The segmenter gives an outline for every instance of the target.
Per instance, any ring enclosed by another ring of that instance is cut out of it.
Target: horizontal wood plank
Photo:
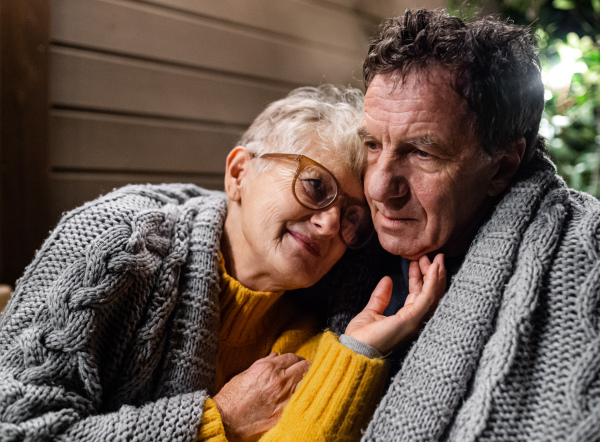
[[[223,190],[224,175],[192,175],[184,174],[176,175],[144,174],[113,174],[91,173],[53,173],[51,181],[52,206],[50,215],[54,226],[58,222],[62,214],[115,189],[130,184],[144,184],[149,183],[153,184],[173,182],[192,183],[210,189]]]
[[[242,25],[304,40],[320,45],[336,47],[354,51],[363,47],[371,34],[374,23],[358,15],[352,11],[330,8],[313,1],[279,0],[168,0],[136,0],[142,3],[161,5],[235,24]]]
[[[430,9],[443,8],[447,6],[446,0],[386,0],[368,1],[346,0],[320,0],[324,3],[340,6],[375,17],[382,19],[403,15],[406,9],[417,9],[415,8]]]
[[[229,79],[216,74],[200,73],[187,69],[162,66],[156,63],[131,60],[121,57],[91,53],[82,50],[53,47],[51,53],[51,104],[55,106],[80,108],[130,114],[228,123],[233,124],[248,125],[270,102],[283,97],[289,92],[289,88],[263,85],[240,79]]]
[[[128,1],[102,0],[54,0],[52,12],[52,38],[54,42],[122,54],[176,64],[302,85],[307,84],[318,84],[325,81],[337,84],[359,84],[356,80],[367,45],[366,34],[363,44],[351,51],[287,41],[272,36],[220,24],[151,6]]]
[[[146,118],[127,117],[68,111],[55,110],[51,114],[51,164],[53,169],[83,170],[175,172],[204,173],[223,173],[226,157],[243,132],[239,129],[191,123],[182,123]]]

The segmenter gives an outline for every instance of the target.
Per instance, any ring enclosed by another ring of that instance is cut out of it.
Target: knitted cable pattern
[[[494,330],[483,350],[475,377],[473,390],[457,416],[456,421],[449,439],[460,441],[472,441],[481,438],[493,413],[494,390],[499,388],[515,367],[520,347],[531,346],[532,332],[531,326],[532,316],[538,305],[540,293],[538,289],[543,285],[542,279],[548,272],[551,262],[550,258],[556,249],[565,217],[565,206],[568,196],[567,190],[561,188],[549,193],[542,203],[535,217],[524,232],[520,240],[520,246],[515,257],[516,264],[515,269],[504,289]],[[510,439],[521,439],[532,440],[534,433],[528,428],[520,435],[512,435],[510,419],[500,419],[496,426],[505,428],[501,431]],[[505,225],[507,220],[501,220]]]
[[[573,407],[569,410],[573,419],[579,423],[575,431],[567,439],[571,441],[592,440],[600,439],[600,382],[600,327],[599,315],[600,305],[600,240],[600,214],[591,212],[584,215],[582,219],[583,228],[577,239],[578,244],[583,252],[593,265],[579,289],[579,295],[576,299],[576,306],[577,320],[582,326],[585,338],[584,351],[575,368],[569,375],[567,382],[569,389],[568,396]],[[583,205],[593,205],[596,201],[588,197]]]
[[[218,330],[218,246],[226,213],[226,199],[222,193],[206,191],[191,185],[162,185],[158,186],[127,186],[65,215],[19,281],[12,300],[0,320],[0,440],[164,440],[193,440],[214,374],[217,344],[202,346],[202,338],[215,336]],[[182,274],[183,264],[199,261],[205,264],[201,271],[192,265]],[[187,334],[180,332],[188,327],[193,320],[194,330]],[[205,364],[194,364],[200,358]],[[180,287],[186,294],[179,296]]]

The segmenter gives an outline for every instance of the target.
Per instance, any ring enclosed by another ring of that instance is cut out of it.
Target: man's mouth
[[[379,211],[379,215],[380,214],[386,219],[392,221],[416,221],[416,218],[402,214],[395,214],[382,211]]]
[[[395,229],[403,227],[406,227],[408,223],[414,223],[418,219],[402,214],[392,214],[379,211],[379,216],[375,216],[375,224],[377,228],[378,224],[380,227],[390,229]]]
[[[308,251],[312,254],[316,256],[320,256],[320,245],[309,237],[301,233],[289,230],[289,234],[302,246]]]

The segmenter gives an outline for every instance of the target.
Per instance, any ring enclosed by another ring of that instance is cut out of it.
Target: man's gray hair
[[[287,97],[272,103],[258,116],[237,143],[257,155],[268,153],[283,153],[304,154],[310,146],[327,150],[333,159],[340,162],[350,169],[355,177],[361,178],[365,155],[357,130],[361,121],[364,96],[361,90],[350,87],[338,87],[328,84],[317,87],[301,87],[290,92]],[[258,173],[272,166],[270,161],[261,161],[257,166]]]

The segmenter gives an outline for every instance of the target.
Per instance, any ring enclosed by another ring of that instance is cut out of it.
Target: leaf
[[[600,0],[591,0],[591,3],[593,8],[595,12],[600,13]]]
[[[566,10],[570,10],[575,8],[575,3],[571,0],[553,0],[553,6],[557,9]]]

